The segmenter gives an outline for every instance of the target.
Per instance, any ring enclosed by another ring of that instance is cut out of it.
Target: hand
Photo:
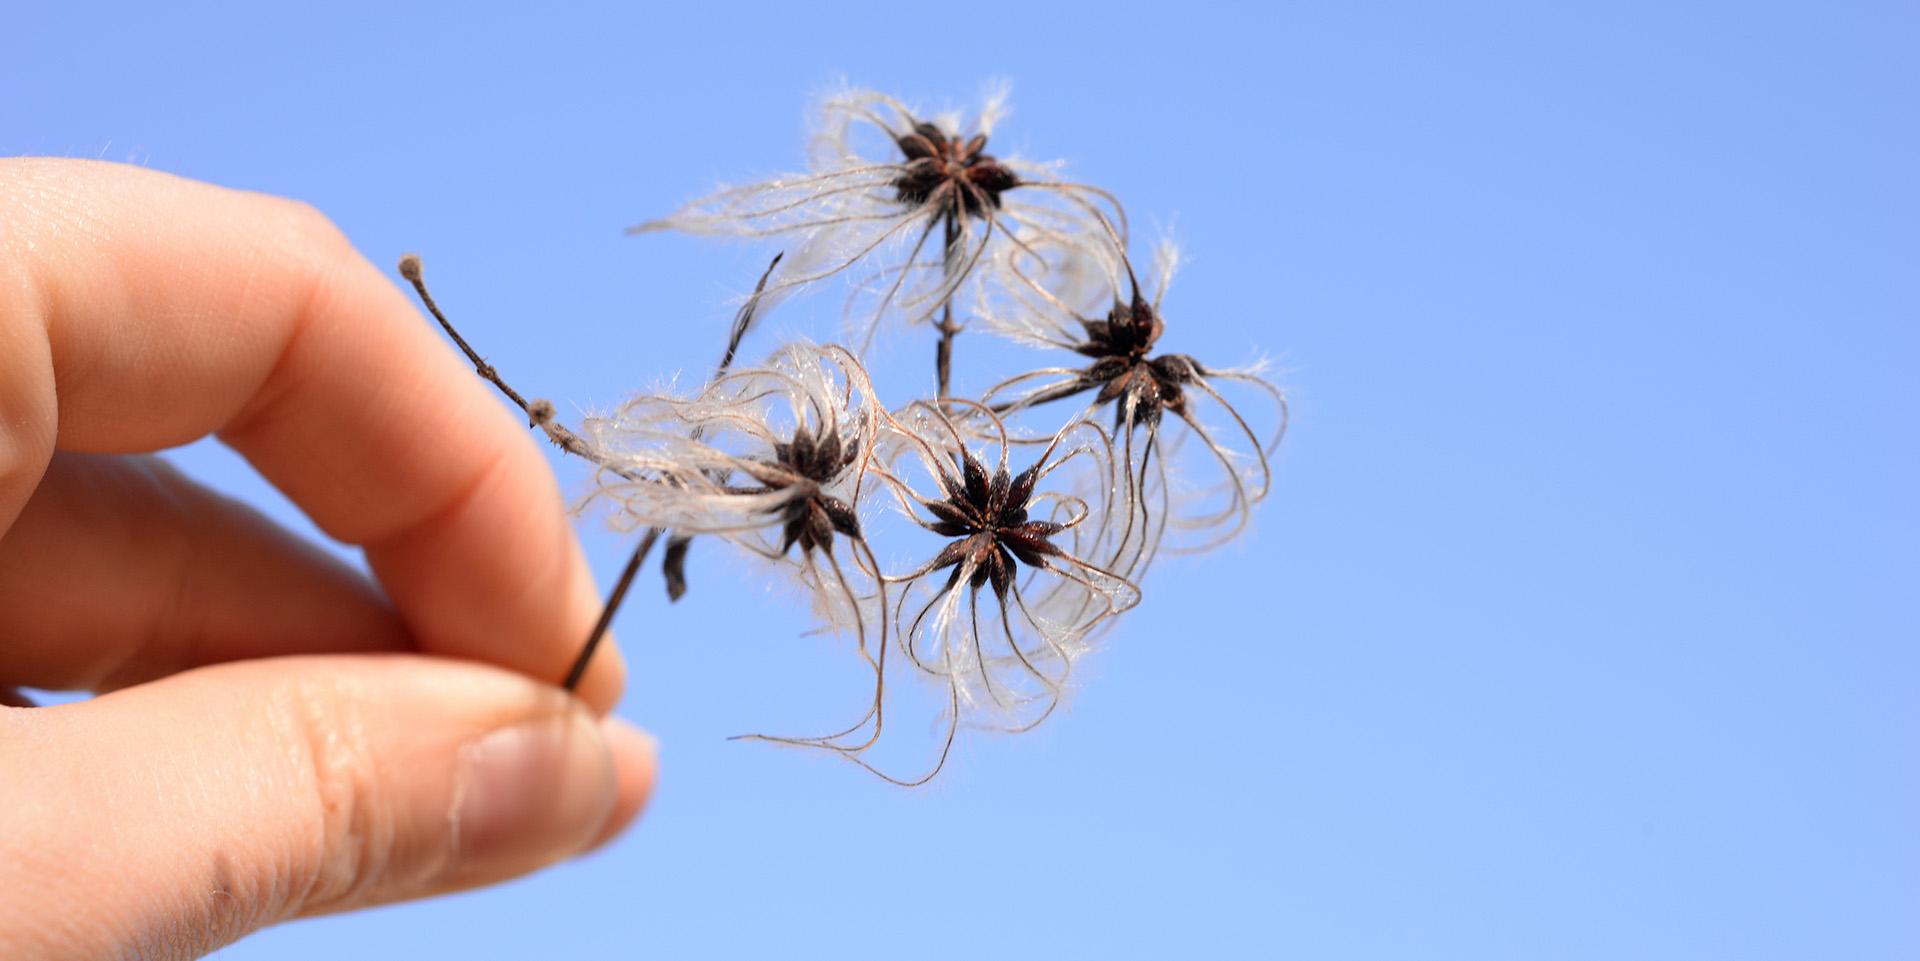
[[[645,803],[656,769],[650,738],[604,714],[618,698],[624,670],[612,645],[603,647],[575,700],[554,687],[598,613],[596,592],[536,443],[395,288],[310,207],[118,165],[0,158],[0,703],[22,704],[12,686],[103,691],[95,700],[48,708],[0,707],[0,958],[195,957],[272,922],[494,883],[583,851],[619,832]],[[236,449],[335,539],[362,546],[379,587],[241,505],[202,488],[147,453],[212,433]]]

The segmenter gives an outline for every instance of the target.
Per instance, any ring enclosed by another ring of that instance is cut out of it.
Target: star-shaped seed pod
[[[792,494],[763,509],[767,514],[777,514],[782,526],[779,555],[785,557],[797,542],[805,555],[817,551],[831,554],[835,531],[857,542],[861,536],[857,513],[842,499],[826,492],[856,461],[862,452],[858,442],[841,443],[836,425],[829,425],[823,438],[816,443],[811,430],[803,423],[794,428],[789,441],[774,443],[773,455],[756,464],[746,462],[738,468],[758,484],[726,486],[725,490],[740,496]],[[692,536],[682,532],[668,541],[665,568],[670,599],[678,600],[685,590],[684,562]]]
[[[834,623],[854,623],[861,618],[859,607],[871,587],[854,588],[834,554],[839,540],[852,542],[869,581],[878,568],[866,558],[857,507],[880,413],[866,374],[852,354],[840,348],[792,344],[762,366],[729,370],[690,398],[667,393],[640,395],[608,415],[587,418],[583,431],[604,464],[619,472],[603,471],[589,501],[608,504],[616,527],[666,529],[682,536],[718,536],[769,560],[793,557],[800,575]]]
[[[1186,414],[1187,396],[1184,388],[1207,373],[1197,360],[1182,354],[1151,355],[1165,327],[1158,310],[1135,290],[1128,303],[1116,301],[1105,320],[1083,320],[1085,338],[1072,349],[1094,360],[1072,383],[1056,386],[1054,396],[1029,398],[1028,405],[1068,396],[1098,387],[1095,405],[1114,404],[1114,430],[1123,430],[1130,421],[1157,427],[1165,410],[1182,417]]]
[[[856,653],[874,676],[873,694],[860,721],[834,734],[818,737],[745,735],[752,738],[837,751],[854,760],[880,736],[890,622],[883,616],[890,596],[859,515],[861,500],[878,487],[863,482],[871,469],[882,413],[861,363],[844,348],[789,345],[763,366],[728,370],[691,398],[662,392],[634,398],[611,415],[587,418],[584,432],[607,463],[622,473],[605,475],[589,500],[609,503],[616,527],[669,529],[683,536],[717,537],[777,563],[777,569],[795,576],[828,626],[856,636]]]
[[[819,551],[830,552],[835,531],[855,541],[861,537],[858,515],[845,501],[825,491],[850,470],[862,452],[859,442],[842,443],[836,425],[829,425],[818,443],[804,424],[796,427],[789,441],[775,444],[770,465],[779,469],[762,476],[763,492],[808,484],[806,495],[789,500],[780,510],[783,524],[779,551],[783,556],[797,543],[804,552]]]
[[[911,131],[894,139],[907,161],[905,167],[892,181],[899,202],[915,207],[937,203],[945,206],[946,217],[983,217],[1002,206],[1002,193],[1020,185],[1020,177],[1009,167],[983,151],[989,138],[984,132],[963,141],[930,122],[914,122]]]
[[[1188,533],[1177,546],[1184,550],[1202,550],[1226,542],[1245,528],[1253,508],[1271,489],[1270,457],[1284,434],[1287,418],[1286,396],[1256,368],[1230,369],[1212,367],[1185,353],[1157,352],[1167,326],[1161,305],[1179,260],[1177,250],[1165,243],[1157,254],[1157,291],[1147,297],[1116,232],[1108,230],[1104,249],[1081,244],[1063,248],[1037,240],[996,261],[982,289],[979,312],[992,330],[1026,343],[1071,351],[1088,360],[1081,365],[1045,367],[1008,378],[990,387],[981,399],[996,413],[1009,417],[1065,398],[1084,397],[1087,414],[1107,407],[1126,470],[1127,499],[1138,508],[1134,521],[1114,529],[1118,541],[1100,556],[1122,573],[1137,577],[1159,548],[1168,527]],[[1184,433],[1196,439],[1217,479],[1190,492],[1184,506],[1177,506],[1168,466],[1180,438],[1163,436],[1163,421],[1169,413],[1184,426]],[[1272,403],[1274,425],[1270,433],[1261,434],[1218,387],[1223,381],[1253,389]],[[1202,401],[1227,419],[1224,426],[1209,425],[1198,407]]]
[[[853,285],[845,316],[863,353],[884,318],[898,314],[908,323],[937,322],[941,336],[936,362],[940,394],[946,393],[953,335],[959,328],[950,311],[953,293],[991,251],[1018,230],[1059,239],[1091,236],[1094,220],[1113,222],[1124,235],[1125,213],[1112,195],[1098,188],[1060,179],[1057,168],[984,152],[995,121],[1004,112],[1003,93],[990,97],[965,135],[956,116],[928,117],[879,92],[852,90],[827,99],[821,109],[811,171],[727,189],[692,202],[668,216],[633,226],[630,234],[669,230],[753,238],[780,237],[790,254],[765,291],[769,302],[829,277],[845,276]]]
[[[892,614],[903,651],[920,671],[950,686],[954,725],[964,713],[1009,730],[1027,730],[1046,718],[1058,704],[1073,664],[1098,628],[1138,602],[1140,592],[1131,582],[1081,555],[1084,547],[1104,539],[1099,529],[1126,511],[1104,501],[1104,492],[1112,491],[1112,441],[1096,423],[1079,419],[1052,437],[1029,465],[1015,473],[1007,461],[1017,446],[990,411],[971,401],[950,400],[943,403],[917,402],[883,424],[882,444],[891,450],[873,472],[920,528],[945,541],[924,564],[882,580],[899,588]],[[1079,482],[1086,477],[1105,478],[1090,486]]]
[[[946,499],[926,501],[923,505],[936,519],[927,528],[938,535],[955,538],[931,561],[931,572],[953,567],[955,581],[964,569],[970,568],[969,586],[976,589],[990,582],[996,596],[1004,600],[1012,586],[1016,561],[1038,569],[1047,567],[1047,559],[1064,553],[1049,539],[1064,528],[1059,522],[1029,519],[1029,507],[1042,464],[1037,462],[1014,477],[1002,466],[989,477],[985,466],[964,447],[954,458],[958,476],[943,470],[936,475]]]

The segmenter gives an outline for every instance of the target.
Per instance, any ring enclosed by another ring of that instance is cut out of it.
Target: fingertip
[[[649,739],[626,725],[605,724],[557,689],[510,672],[457,660],[395,654],[272,658],[213,666],[138,685],[68,708],[34,711],[0,708],[14,737],[0,736],[0,776],[9,786],[8,830],[0,838],[0,927],[24,917],[56,918],[76,942],[63,957],[121,956],[150,931],[187,931],[200,939],[180,949],[198,956],[264,923],[461,890],[515,877],[576,855],[630,824],[652,788],[655,754]],[[58,872],[40,872],[20,851],[67,851]],[[203,898],[210,875],[232,896],[210,902]]]
[[[657,782],[659,742],[652,734],[617,716],[610,716],[601,721],[601,730],[614,764],[616,783],[616,798],[611,812],[597,837],[589,846],[589,850],[597,849],[623,833],[649,804]]]

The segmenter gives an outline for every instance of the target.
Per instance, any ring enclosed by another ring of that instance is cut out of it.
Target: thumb
[[[655,760],[650,738],[614,719],[603,723],[563,692],[492,667],[419,656],[279,657],[200,669],[69,706],[0,712],[0,958],[195,957],[276,921],[455,890],[506,879],[583,851],[623,827],[642,807],[653,782]]]

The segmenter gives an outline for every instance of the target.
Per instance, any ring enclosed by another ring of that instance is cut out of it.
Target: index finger
[[[335,539],[358,545],[423,650],[490,661],[546,680],[558,680],[596,618],[598,595],[563,511],[557,487],[534,440],[442,342],[401,292],[354,250],[336,228],[306,205],[115,164],[84,161],[0,159],[0,441],[0,531],[17,515],[55,448],[101,453],[155,450],[216,432]],[[604,711],[617,698],[624,672],[609,649],[581,683],[581,696]]]

